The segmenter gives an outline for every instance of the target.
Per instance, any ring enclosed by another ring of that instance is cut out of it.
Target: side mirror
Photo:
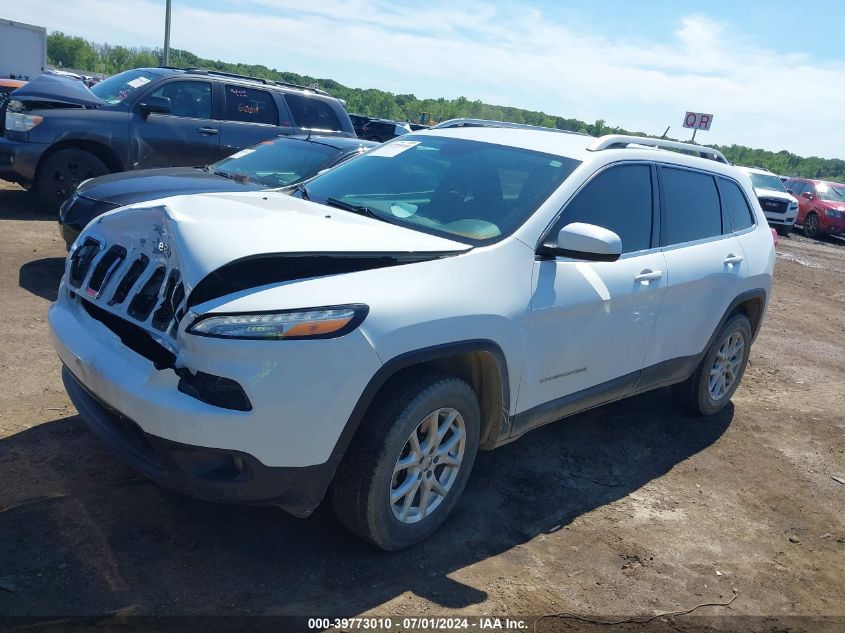
[[[567,225],[560,229],[555,243],[547,243],[543,245],[543,254],[595,261],[611,262],[616,260],[622,255],[622,246],[620,237],[614,232],[602,227],[586,223],[575,222]]]
[[[813,195],[811,192],[807,191],[803,192],[800,196],[808,200],[812,200],[813,199]]]
[[[158,96],[148,96],[138,104],[138,106],[143,116],[145,117],[152,113],[167,114],[171,113],[171,103],[170,98]]]

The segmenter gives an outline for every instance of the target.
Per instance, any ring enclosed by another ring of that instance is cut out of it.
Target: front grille
[[[93,297],[97,297],[103,287],[120,264],[125,259],[127,252],[125,248],[121,246],[112,246],[99,260],[94,269],[86,289],[87,294]]]
[[[155,253],[151,255],[140,253],[120,244],[107,245],[95,237],[86,237],[70,258],[68,270],[68,283],[84,301],[86,309],[96,307],[94,313],[89,309],[90,314],[118,333],[126,344],[137,351],[141,348],[149,349],[147,340],[134,334],[135,330],[146,333],[152,340],[157,339],[172,350],[180,318],[184,315],[186,293],[180,272],[168,259]],[[168,362],[156,352],[153,361],[158,365]],[[132,326],[133,331],[123,329],[118,321]],[[169,336],[170,342],[160,339],[161,335]]]
[[[764,212],[785,213],[790,203],[786,200],[766,198],[760,198],[759,201]]]
[[[151,314],[156,304],[165,276],[165,270],[164,266],[159,266],[154,271],[131,301],[128,310],[128,314],[139,321],[145,321]]]
[[[94,259],[100,250],[101,246],[100,242],[90,237],[85,239],[82,245],[76,249],[70,259],[69,282],[74,286],[79,288],[88,272]]]

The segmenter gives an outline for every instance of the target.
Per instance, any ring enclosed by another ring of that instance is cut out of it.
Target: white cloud
[[[554,22],[537,9],[480,2],[470,4],[431,0],[421,9],[419,3],[388,3],[382,0],[327,0],[303,6],[301,0],[232,0],[221,10],[175,3],[173,18],[173,45],[207,57],[254,63],[334,79],[357,87],[376,87],[428,97],[465,95],[471,99],[500,94],[499,104],[545,110],[549,114],[592,120],[603,118],[610,124],[655,134],[672,124],[671,135],[684,136],[679,124],[687,108],[715,114],[712,132],[698,136],[705,142],[732,143],[832,157],[845,151],[845,132],[840,124],[844,62],[823,63],[806,55],[783,54],[755,43],[740,31],[705,15],[689,15],[681,19],[676,30],[659,41],[605,36],[578,26]],[[57,0],[34,0],[5,7],[3,17],[30,22],[99,41],[148,46],[160,46],[164,3],[145,0],[115,3],[111,0],[78,0],[71,5]],[[800,83],[784,79],[800,75]]]

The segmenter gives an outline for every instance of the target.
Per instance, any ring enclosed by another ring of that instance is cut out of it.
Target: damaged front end
[[[237,384],[226,383],[226,379],[192,367],[180,357],[180,338],[191,323],[182,326],[187,314],[193,322],[209,314],[202,304],[250,290],[420,262],[453,255],[469,247],[342,213],[333,225],[317,205],[279,195],[278,200],[295,209],[294,215],[255,213],[255,204],[266,204],[267,196],[245,198],[248,211],[254,215],[239,222],[239,234],[218,224],[220,219],[208,206],[202,215],[203,202],[232,201],[232,196],[190,196],[119,210],[100,217],[80,236],[69,255],[62,290],[90,316],[118,337],[124,346],[150,361],[157,370],[174,370],[180,377],[179,390],[211,404],[238,410],[250,410],[249,400]],[[426,250],[374,250],[376,243],[403,242],[399,239],[419,239]],[[348,232],[362,234],[353,242],[359,249],[315,251],[312,246],[320,242],[336,248]],[[283,236],[284,224],[296,225],[301,234],[273,238],[273,232]],[[273,306],[267,310],[288,310],[309,306]],[[286,248],[285,252],[265,252],[271,244]],[[239,210],[231,207],[227,225]],[[452,247],[446,250],[427,250],[437,246]]]

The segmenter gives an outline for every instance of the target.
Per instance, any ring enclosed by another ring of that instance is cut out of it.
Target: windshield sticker
[[[255,150],[256,149],[248,148],[235,153],[228,158],[233,159],[235,159],[243,157],[248,155],[254,152]]]
[[[390,157],[394,157],[399,154],[412,148],[420,143],[420,141],[395,141],[381,146],[371,151],[368,156]]]
[[[150,80],[142,76],[128,82],[127,81],[127,85],[131,87],[136,89],[150,82]]]

